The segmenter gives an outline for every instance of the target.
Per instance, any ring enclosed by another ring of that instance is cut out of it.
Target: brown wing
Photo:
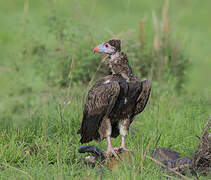
[[[86,103],[84,107],[83,116],[83,118],[80,130],[79,129],[78,134],[81,134],[81,138],[80,142],[82,143],[86,143],[92,140],[99,140],[100,136],[98,132],[98,129],[102,120],[104,116],[109,115],[109,114],[112,110],[115,104],[118,97],[120,91],[120,87],[117,81],[112,80],[111,76],[108,76],[98,81],[90,90],[87,96]]]
[[[148,101],[150,95],[151,89],[151,85],[150,81],[146,80],[145,81],[141,81],[141,91],[139,96],[137,100],[136,108],[134,114],[134,116],[142,112],[144,109]]]

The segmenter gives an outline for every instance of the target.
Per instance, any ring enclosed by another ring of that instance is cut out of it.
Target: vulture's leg
[[[107,150],[106,155],[112,155],[112,154],[116,157],[118,157],[113,147],[112,148],[111,140],[111,136],[112,128],[111,123],[109,118],[105,117],[104,117],[103,121],[102,121],[98,131],[100,135],[102,138],[105,137],[107,138]]]
[[[111,140],[111,136],[109,136],[111,135],[107,136],[107,145],[108,145],[106,154],[108,155],[112,154],[116,157],[118,157],[118,156],[115,151],[113,147],[112,148]]]
[[[121,140],[121,147],[122,149],[126,149],[125,144],[125,137],[127,136],[122,135]]]
[[[125,144],[125,138],[128,132],[129,127],[130,123],[130,119],[127,119],[120,121],[119,125],[119,129],[121,137],[121,147],[119,147],[125,150],[127,150]]]

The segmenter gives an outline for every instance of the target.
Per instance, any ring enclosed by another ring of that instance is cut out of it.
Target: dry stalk
[[[113,39],[117,39],[121,37],[122,35],[123,37],[123,31],[119,32],[121,33],[116,34],[109,29],[107,29],[107,32],[111,35]]]
[[[141,162],[138,167],[137,170],[137,172],[135,174],[137,175],[139,172],[141,168],[143,171],[143,166],[146,156],[147,158],[147,153],[149,152],[149,148],[151,144],[152,140],[156,133],[157,134],[158,133],[159,125],[159,121],[157,121],[157,125],[155,131],[153,131],[153,134],[148,143],[145,152],[142,145],[142,158]],[[159,139],[161,137],[157,138]],[[158,141],[160,140],[156,140]],[[155,142],[157,143],[159,142]]]
[[[62,176],[62,170],[61,165],[60,152],[57,152],[57,159],[58,173],[58,179],[63,179]]]
[[[72,60],[69,73],[68,75],[69,81],[68,87],[66,93],[65,100],[64,101],[64,105],[62,109],[62,117],[63,115],[65,110],[70,101],[69,98],[70,100],[70,90],[72,83],[71,84],[72,80],[72,72],[74,68],[74,62],[75,62],[73,58],[72,59]]]
[[[167,178],[175,179],[175,177],[168,175],[162,175]]]
[[[165,1],[162,12],[162,30],[164,37],[163,36],[164,40],[164,43],[166,43],[168,39],[169,31],[169,23],[168,12],[169,4],[169,0],[165,0]]]
[[[152,15],[154,26],[154,39],[153,44],[155,52],[158,54],[160,50],[160,46],[159,33],[159,26],[157,17],[155,11],[154,12],[153,10]]]
[[[110,33],[110,36],[114,37],[115,35],[110,29],[106,29],[106,30],[108,33],[109,35]]]
[[[97,68],[97,69],[89,82],[87,86],[82,94],[83,94],[83,102],[82,100],[83,104],[84,104],[86,92],[88,91],[88,89],[93,82],[96,75],[100,68],[104,62],[108,57],[108,55],[107,55],[103,58],[102,59]]]
[[[0,165],[2,165],[6,167],[10,167],[9,168],[13,169],[22,173],[31,179],[33,179],[33,177],[29,175],[30,174],[25,171],[12,166],[7,164],[1,163]]]
[[[25,25],[27,21],[27,19],[29,8],[29,0],[25,0],[24,3],[23,16],[23,29],[25,29]]]
[[[8,146],[9,145],[4,145],[1,149],[0,158],[0,160],[3,155],[5,151]]]
[[[152,138],[150,138],[150,139],[145,150],[142,148],[142,156],[141,161],[137,169],[136,175],[137,174],[138,174],[141,168],[141,172],[143,169],[143,165],[148,152],[149,152],[149,147],[152,141]]]
[[[145,35],[144,28],[144,24],[142,20],[141,19],[139,23],[140,31],[140,39],[143,46],[145,42]]]

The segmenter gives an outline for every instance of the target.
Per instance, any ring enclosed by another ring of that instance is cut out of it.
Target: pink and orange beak
[[[95,54],[95,52],[99,52],[99,50],[98,46],[95,46],[93,50],[94,52]]]
[[[103,44],[101,44],[96,46],[95,46],[93,50],[94,52],[98,52],[105,53],[105,49],[103,48]]]

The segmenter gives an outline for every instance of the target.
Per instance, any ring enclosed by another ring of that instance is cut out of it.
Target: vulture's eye
[[[105,47],[108,48],[108,44],[105,44]]]

